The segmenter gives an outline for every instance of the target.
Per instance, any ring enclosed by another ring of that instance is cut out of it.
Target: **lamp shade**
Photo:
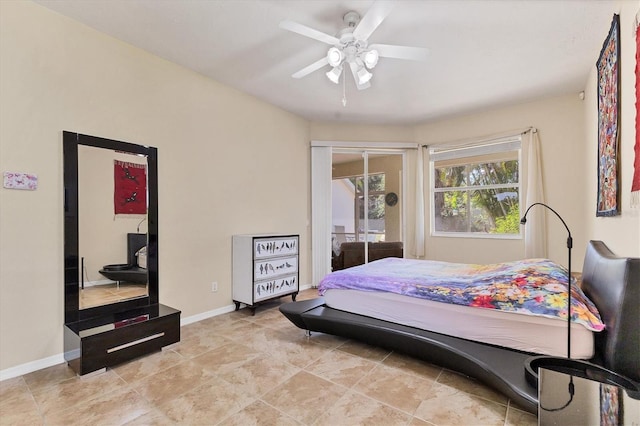
[[[368,69],[373,69],[376,65],[378,63],[379,55],[378,51],[374,49],[373,49],[364,53],[363,58],[362,58],[365,65]]]
[[[344,57],[344,53],[336,47],[333,47],[328,50],[327,55],[327,59],[329,64],[333,67],[337,67],[343,61]]]
[[[358,81],[358,85],[363,85],[369,82],[372,77],[372,73],[368,72],[364,67],[362,67],[357,71]]]
[[[342,66],[336,66],[331,70],[326,73],[327,78],[334,83],[337,84],[339,83],[339,78],[341,74],[342,70]]]

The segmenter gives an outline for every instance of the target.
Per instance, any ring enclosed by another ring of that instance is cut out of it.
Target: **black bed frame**
[[[283,304],[279,310],[293,323],[301,329],[341,336],[404,353],[429,362],[473,377],[500,392],[515,402],[519,407],[532,413],[537,413],[537,389],[525,375],[524,364],[533,354],[458,338],[333,309],[326,306],[322,298]],[[600,241],[590,241],[586,253],[582,275],[582,290],[596,305],[606,326],[605,331],[596,334],[594,358],[588,361],[640,383],[640,258],[618,258]]]

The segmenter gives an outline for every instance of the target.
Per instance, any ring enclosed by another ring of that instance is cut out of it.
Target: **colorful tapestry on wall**
[[[623,400],[620,396],[620,388],[614,385],[602,383],[600,385],[600,426],[618,426],[624,424],[623,420],[624,416],[623,405]]]
[[[620,213],[619,168],[618,160],[620,129],[620,71],[619,67],[620,49],[620,36],[619,15],[615,14],[612,21],[610,31],[604,43],[597,63],[598,95],[598,187],[596,216],[614,216]]]
[[[147,186],[146,165],[114,160],[114,210],[115,214],[147,214]]]
[[[639,13],[636,17],[635,27],[636,45],[636,61],[635,72],[636,105],[635,127],[636,135],[634,151],[635,152],[634,167],[634,171],[631,192],[632,190],[631,203],[632,208],[638,208],[640,205],[640,112],[639,114],[640,106],[640,26],[638,20]]]

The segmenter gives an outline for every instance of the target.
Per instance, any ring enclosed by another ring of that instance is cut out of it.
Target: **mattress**
[[[567,347],[567,321],[561,319],[524,315],[512,312],[456,305],[405,296],[396,293],[364,291],[345,289],[327,289],[323,296],[327,306],[339,310],[452,336],[532,353],[565,357]],[[572,358],[589,359],[594,355],[594,339],[593,332],[580,324],[572,323],[571,330],[571,346]]]

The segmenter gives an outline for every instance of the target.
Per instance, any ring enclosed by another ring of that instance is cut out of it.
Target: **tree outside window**
[[[490,161],[465,162],[462,158],[455,164],[434,164],[434,232],[457,233],[520,235],[519,219],[519,163],[517,159]]]

